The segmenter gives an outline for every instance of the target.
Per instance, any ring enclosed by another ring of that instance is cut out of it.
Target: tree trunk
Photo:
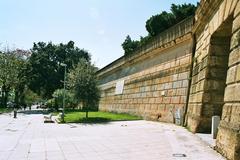
[[[4,99],[3,101],[4,97],[4,93],[2,89],[1,94],[1,98],[0,107],[3,107],[3,103]]]
[[[5,85],[3,84],[1,92],[2,92],[1,95],[1,107],[4,107],[4,103],[5,95]]]
[[[86,108],[86,119],[88,119],[88,110]]]
[[[15,99],[14,99],[16,106],[16,108],[19,108],[19,93],[16,89],[15,91]]]
[[[83,107],[86,113],[86,119],[88,119],[88,109],[87,102],[85,101],[83,101]]]
[[[7,108],[5,107],[7,107],[8,97],[9,92],[5,90],[5,93],[3,99],[3,107]]]
[[[8,95],[9,91],[5,88],[3,100],[3,107],[5,107],[6,109],[8,100]]]

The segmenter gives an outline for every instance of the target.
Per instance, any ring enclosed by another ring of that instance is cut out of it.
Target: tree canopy
[[[183,20],[188,17],[194,15],[195,11],[197,7],[194,5],[189,3],[189,4],[183,3],[185,4],[180,5],[172,4],[171,7],[170,12],[163,11],[160,14],[154,15],[147,20],[146,23],[145,27],[148,32],[148,35],[145,37],[140,37],[140,39],[139,41],[135,40],[132,40],[130,36],[128,35],[122,45],[124,52],[125,55],[128,55],[133,53],[139,47],[146,44],[151,38],[156,36],[160,33],[167,29]]]
[[[127,53],[127,55],[132,53],[136,50],[139,45],[139,41],[133,41],[129,35],[128,35],[122,45],[123,48],[125,52],[126,55]]]
[[[155,36],[160,33],[172,26],[178,23],[188,17],[194,15],[196,8],[196,6],[192,4],[185,4],[187,3],[180,5],[171,4],[171,12],[168,12],[164,11],[161,13],[157,15],[152,16],[151,18],[146,21],[146,29],[149,33],[151,36]]]
[[[31,50],[32,54],[28,61],[27,68],[27,73],[29,81],[29,88],[33,91],[46,98],[51,98],[54,91],[63,87],[63,83],[62,82],[64,78],[64,68],[59,64],[63,63],[67,65],[67,70],[72,69],[74,65],[78,64],[80,58],[82,58],[89,62],[91,58],[89,53],[84,50],[74,46],[74,41],[70,41],[66,44],[61,43],[58,45],[56,45],[51,42],[47,43],[42,42],[34,43],[33,47]]]
[[[86,116],[87,118],[87,113],[90,108],[95,106],[98,102],[100,97],[100,91],[98,87],[96,73],[96,67],[89,62],[84,59],[81,59],[74,69],[72,69],[68,75],[68,83],[67,83],[69,87],[73,92],[75,96],[76,99],[83,104],[83,109],[87,110],[86,111]]]
[[[1,102],[2,106],[6,107],[9,95],[10,92],[15,91],[15,101],[17,104],[18,106],[19,99],[22,97],[19,97],[19,94],[22,93],[25,87],[26,81],[26,77],[24,73],[24,70],[26,66],[26,61],[22,56],[20,53],[20,50],[16,50],[12,51],[0,52],[0,80],[1,94],[2,92],[1,98]]]

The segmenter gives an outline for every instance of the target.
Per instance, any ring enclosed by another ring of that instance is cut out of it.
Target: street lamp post
[[[65,96],[66,82],[66,69],[67,65],[63,63],[60,63],[60,65],[64,67],[64,85],[63,98],[63,105],[62,116],[61,119],[62,117],[62,122],[64,122],[65,110]]]

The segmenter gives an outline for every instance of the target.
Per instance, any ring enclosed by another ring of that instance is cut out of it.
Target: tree
[[[169,13],[164,11],[160,14],[152,16],[151,18],[146,21],[146,29],[152,37],[157,35],[158,34],[162,32],[171,26],[176,23],[174,16],[172,13]]]
[[[122,46],[124,50],[124,54],[127,55],[132,54],[136,49],[139,45],[139,41],[133,41],[129,35],[128,34],[125,40],[122,44]]]
[[[2,94],[1,97],[2,97],[1,102],[2,106],[4,107],[8,106],[7,105],[9,94],[10,91],[15,91],[15,102],[17,102],[17,108],[18,106],[19,98],[19,94],[17,94],[23,90],[21,90],[22,85],[24,88],[24,83],[25,81],[23,80],[24,76],[22,74],[23,69],[25,64],[25,60],[18,56],[18,54],[14,51],[8,51],[6,52],[1,52],[0,55],[0,82]]]
[[[68,75],[68,81],[67,83],[69,87],[73,92],[76,99],[83,104],[83,108],[86,112],[86,118],[88,118],[88,112],[93,106],[97,104],[100,98],[100,91],[97,84],[96,69],[96,67],[89,62],[84,59],[81,59],[74,69],[72,69]]]
[[[29,83],[28,85],[31,90],[45,98],[51,98],[53,93],[56,89],[63,88],[63,84],[62,82],[64,78],[64,68],[59,63],[63,63],[67,64],[67,68],[68,70],[72,69],[74,65],[78,63],[80,58],[84,58],[86,61],[90,61],[90,54],[86,51],[74,46],[74,41],[70,41],[66,44],[62,44],[56,45],[50,42],[46,43],[42,42],[34,43],[32,50],[32,54],[27,65],[27,72]]]
[[[58,89],[55,91],[54,92],[52,96],[54,99],[54,107],[57,111],[60,106],[63,107],[63,101],[64,89]],[[65,99],[66,107],[68,108],[72,107],[70,108],[75,108],[78,103],[77,102],[72,92],[68,90],[65,90]]]
[[[172,4],[171,7],[171,12],[167,13],[169,12],[164,11],[161,13],[157,15],[152,16],[151,18],[146,21],[146,29],[149,33],[151,36],[155,36],[160,33],[172,26],[190,16],[194,15],[195,12],[197,7],[195,5],[188,3],[190,4],[183,3],[185,4],[179,5]]]
[[[23,98],[25,104],[28,106],[30,106],[34,103],[38,102],[38,103],[42,101],[42,98],[35,93],[31,91],[31,90],[26,88],[24,91],[23,96],[24,96],[24,100]]]
[[[172,4],[171,9],[171,11],[174,16],[176,22],[179,22],[188,17],[194,15],[197,7],[193,4],[188,3],[190,4],[183,3],[185,4],[179,5]]]
[[[192,4],[188,4],[184,3],[185,4],[179,5],[172,4],[171,7],[171,12],[168,12],[164,11],[159,14],[151,16],[146,22],[146,23],[145,27],[148,32],[148,35],[144,37],[140,37],[140,39],[141,40],[137,41],[132,40],[130,36],[128,35],[125,40],[122,44],[123,50],[124,50],[124,54],[127,55],[131,54],[136,51],[136,49],[144,45],[149,42],[150,39],[155,36],[169,28],[174,25],[178,23],[188,17],[194,15],[195,11],[197,7],[196,6]]]

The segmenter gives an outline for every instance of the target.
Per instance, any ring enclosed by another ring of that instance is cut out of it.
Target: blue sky
[[[34,42],[42,41],[47,42],[51,41],[54,43],[67,42],[72,39],[78,47],[86,49],[91,53],[93,62],[100,68],[104,66],[123,55],[123,51],[121,45],[125,38],[129,34],[134,39],[147,35],[145,28],[145,23],[148,18],[165,10],[169,10],[171,4],[193,3],[196,4],[199,0],[0,0],[0,39],[1,47],[7,43],[11,48],[18,48],[27,49],[31,48]]]

